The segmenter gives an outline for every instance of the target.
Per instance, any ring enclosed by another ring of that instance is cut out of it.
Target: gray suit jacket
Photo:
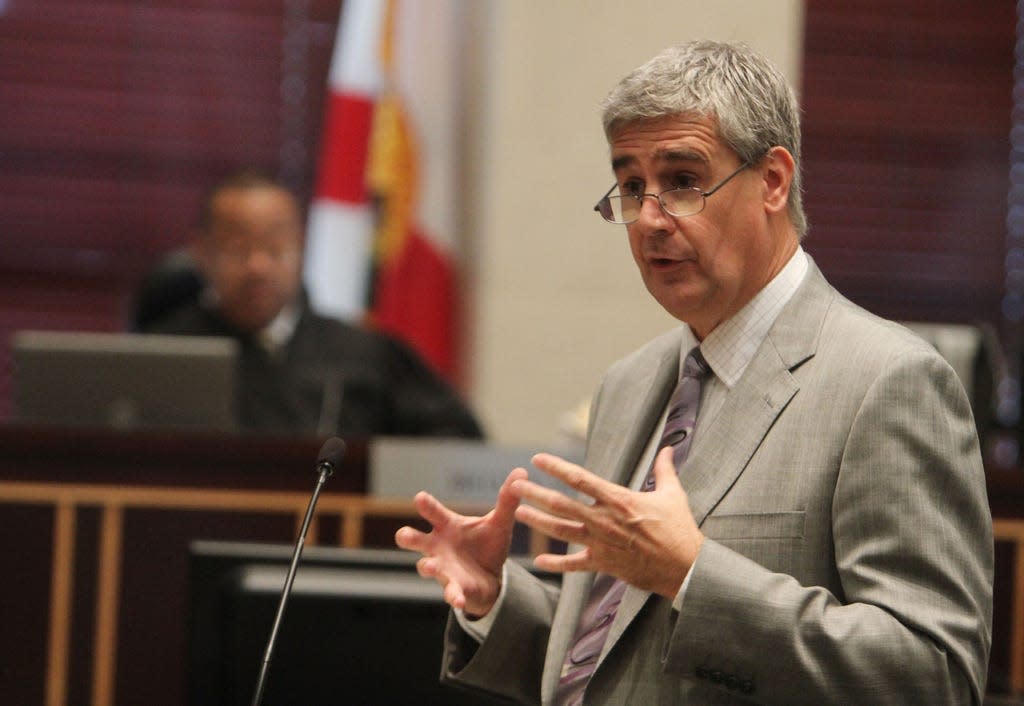
[[[980,704],[984,690],[991,630],[992,539],[983,468],[968,400],[954,372],[931,347],[898,325],[877,318],[840,297],[813,264],[804,282],[785,308],[715,419],[700,419],[691,452],[679,473],[696,519],[707,536],[678,613],[667,599],[629,587],[585,699],[586,704]],[[450,620],[442,678],[530,703],[552,704],[561,665],[594,575],[567,574],[559,594],[510,563],[507,597],[485,642],[478,646]],[[593,405],[586,463],[589,469],[616,482],[628,483],[677,378],[681,339],[677,330],[655,340],[609,369]]]

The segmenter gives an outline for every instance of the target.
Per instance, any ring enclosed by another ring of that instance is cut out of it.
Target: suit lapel
[[[754,358],[743,377],[730,392],[717,418],[696,436],[692,456],[681,470],[680,479],[688,495],[692,513],[699,526],[737,479],[777,418],[799,388],[772,346],[764,346]]]
[[[814,355],[823,321],[834,292],[809,257],[809,271],[804,282],[784,308],[741,378],[730,392],[718,416],[703,426],[698,425],[690,455],[680,470],[681,482],[687,493],[694,518],[699,526],[736,481],[778,417],[799,388],[790,371]],[[630,586],[626,590],[602,653],[602,660],[653,594]]]
[[[609,438],[589,439],[586,467],[594,469],[608,469],[603,475],[606,479],[619,484],[627,485],[635,472],[637,465],[679,377],[679,360],[682,334],[680,329],[662,337],[632,364],[628,373],[632,382],[605,393],[599,401],[598,418],[594,420],[599,434]]]

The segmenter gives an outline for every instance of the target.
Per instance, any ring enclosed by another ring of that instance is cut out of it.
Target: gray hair
[[[605,133],[610,142],[622,127],[641,120],[684,114],[705,116],[716,120],[720,137],[745,162],[756,163],[774,146],[784,147],[791,153],[795,162],[795,171],[788,198],[788,210],[798,236],[802,239],[807,230],[807,220],[803,209],[800,147],[801,137],[799,107],[794,92],[780,72],[772,63],[743,44],[695,41],[666,49],[622,79],[602,103],[602,116]]]

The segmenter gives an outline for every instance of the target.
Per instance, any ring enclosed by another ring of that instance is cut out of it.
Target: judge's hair
[[[199,231],[206,233],[213,223],[213,208],[215,199],[223,192],[237,190],[262,189],[274,189],[288,194],[295,202],[302,218],[302,209],[298,198],[293,189],[268,173],[256,168],[243,168],[229,173],[216,181],[204,193],[201,199],[197,225]]]

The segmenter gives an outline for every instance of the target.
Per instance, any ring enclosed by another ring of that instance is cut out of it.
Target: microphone
[[[323,445],[318,455],[316,468],[319,473],[326,474],[325,477],[328,477],[334,473],[338,465],[345,454],[347,449],[344,441],[337,437],[331,437]]]
[[[316,469],[319,474],[318,480],[307,508],[282,592],[264,655],[253,699],[252,706],[261,704],[274,647],[287,602],[290,595],[296,572],[305,542],[308,529],[320,492],[327,478],[334,473],[346,451],[346,446],[343,440],[337,437],[331,437],[323,444],[317,457]]]

